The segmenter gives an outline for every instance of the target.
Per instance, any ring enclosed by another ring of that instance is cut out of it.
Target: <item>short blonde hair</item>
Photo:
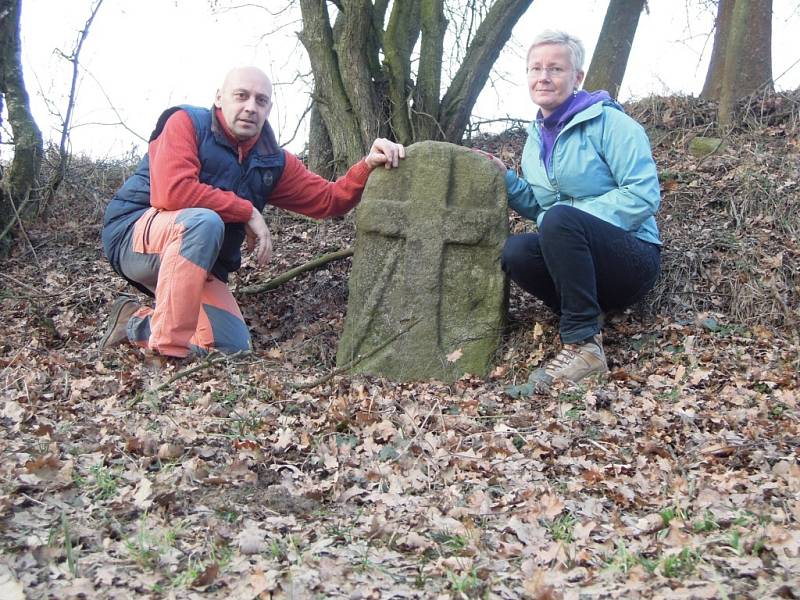
[[[565,46],[569,52],[572,66],[575,71],[582,71],[585,54],[585,50],[581,40],[562,31],[550,30],[545,30],[538,34],[534,39],[528,50],[526,61],[530,61],[530,56],[534,48],[542,45],[551,44],[557,44]]]

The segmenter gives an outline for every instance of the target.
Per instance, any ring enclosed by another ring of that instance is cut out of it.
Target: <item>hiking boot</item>
[[[608,369],[602,345],[602,334],[598,333],[589,340],[580,344],[565,344],[561,351],[544,367],[535,370],[528,379],[533,384],[539,394],[546,391],[556,379],[576,383],[590,375],[607,373]]]
[[[127,333],[127,326],[129,319],[142,307],[139,303],[129,296],[122,296],[117,298],[112,306],[108,319],[106,331],[100,341],[98,347],[99,351],[102,352],[109,348],[116,346],[128,340]]]

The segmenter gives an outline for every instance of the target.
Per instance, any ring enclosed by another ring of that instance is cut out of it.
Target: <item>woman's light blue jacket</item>
[[[549,174],[545,169],[540,153],[541,143],[540,125],[535,121],[530,124],[521,162],[523,177],[509,169],[506,174],[509,205],[520,214],[541,224],[544,213],[555,204],[568,204],[632,233],[641,240],[660,245],[659,233],[654,217],[660,205],[660,187],[649,141],[643,128],[623,111],[617,103],[609,100],[590,106],[573,117],[555,139]]]

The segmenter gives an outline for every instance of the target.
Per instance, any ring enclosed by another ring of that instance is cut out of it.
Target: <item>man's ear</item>
[[[221,99],[222,91],[218,89],[216,92],[214,104],[216,108],[221,108]]]
[[[585,77],[585,72],[581,70],[578,70],[576,74],[576,89],[580,88],[582,84]]]

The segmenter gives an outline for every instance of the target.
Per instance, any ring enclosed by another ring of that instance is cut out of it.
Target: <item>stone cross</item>
[[[459,146],[436,142],[424,142],[410,146],[399,170],[377,170],[372,173],[356,216],[357,233],[347,319],[337,358],[340,366],[359,360],[352,370],[382,375],[398,380],[437,379],[451,381],[468,372],[483,376],[490,367],[492,355],[497,347],[504,314],[505,280],[498,261],[507,233],[506,192],[504,182],[486,158]]]

